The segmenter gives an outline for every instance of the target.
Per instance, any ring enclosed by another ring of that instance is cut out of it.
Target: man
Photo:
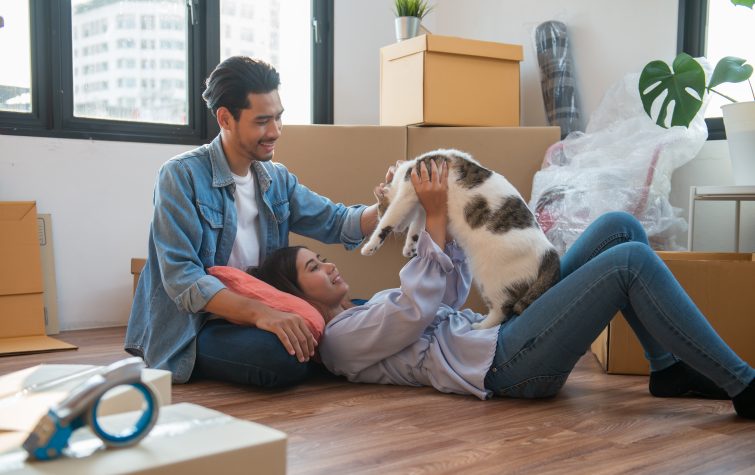
[[[150,229],[148,258],[137,287],[124,343],[127,352],[143,357],[150,367],[172,370],[174,383],[187,382],[192,375],[268,387],[285,386],[301,381],[306,375],[308,362],[315,350],[314,338],[300,316],[275,310],[257,301],[233,293],[204,269],[217,265],[229,265],[242,269],[257,265],[274,250],[288,245],[288,230],[329,243],[341,242],[351,250],[374,229],[377,219],[377,207],[338,205],[304,187],[283,165],[271,162],[281,130],[282,105],[277,90],[280,82],[278,72],[265,62],[238,56],[223,61],[209,76],[203,97],[222,130],[212,143],[174,157],[160,168],[154,194],[154,213]]]

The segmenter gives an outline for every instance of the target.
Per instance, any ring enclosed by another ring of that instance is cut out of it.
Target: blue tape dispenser
[[[51,408],[46,415],[42,417],[23,445],[32,459],[49,460],[61,456],[75,430],[88,424],[95,435],[101,439],[106,447],[124,447],[136,444],[147,435],[154,426],[157,419],[159,408],[157,397],[152,389],[141,380],[141,373],[145,365],[141,359],[136,357],[124,359],[106,367],[104,371],[91,377],[75,388],[67,398]],[[110,390],[121,385],[131,386],[144,398],[143,411],[132,426],[115,432],[108,432],[98,419],[98,409],[102,396]]]

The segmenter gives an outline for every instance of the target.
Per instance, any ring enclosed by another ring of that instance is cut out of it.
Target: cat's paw
[[[402,252],[403,256],[407,258],[411,258],[417,255],[416,248],[416,246],[408,246],[410,247],[405,247],[403,251]]]
[[[516,303],[515,303],[513,307],[513,312],[518,315],[521,315],[524,311],[529,305],[530,304],[520,301]]]
[[[480,322],[477,322],[472,324],[472,328],[475,330],[480,330],[490,328],[494,325],[487,321],[487,319]]]
[[[370,246],[369,243],[362,247],[360,253],[365,256],[370,256],[374,255],[378,248],[379,247],[374,245]]]

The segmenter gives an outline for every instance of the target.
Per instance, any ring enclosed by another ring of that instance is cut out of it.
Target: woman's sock
[[[755,419],[755,379],[753,379],[745,389],[744,391],[737,395],[732,400],[736,413],[741,417],[751,419]]]
[[[649,384],[649,390],[652,395],[656,397],[697,397],[711,399],[730,399],[726,392],[720,388],[710,379],[695,370],[682,361],[679,361],[671,366],[662,370],[651,372]]]

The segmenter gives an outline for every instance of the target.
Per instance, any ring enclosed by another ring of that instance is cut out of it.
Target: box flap
[[[32,336],[8,338],[0,338],[0,355],[6,356],[11,355],[62,350],[77,349],[77,346],[43,335]]]
[[[427,35],[427,50],[435,52],[485,57],[516,61],[522,61],[523,57],[523,49],[521,45],[517,45],[477,40],[472,40],[455,37],[435,35]]]
[[[425,51],[483,57],[515,61],[523,61],[523,49],[521,45],[517,45],[468,39],[457,37],[434,35],[419,35],[419,36],[381,48],[381,54],[384,60],[390,61],[413,54]]]
[[[36,205],[36,201],[13,201],[15,202],[0,201],[0,221],[11,221],[15,222],[23,220]],[[0,238],[4,240],[5,236],[4,236]]]

